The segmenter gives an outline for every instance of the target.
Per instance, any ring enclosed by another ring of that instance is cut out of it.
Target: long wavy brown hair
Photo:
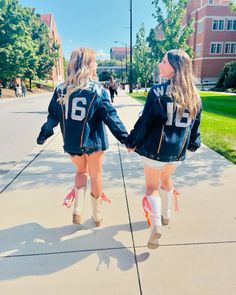
[[[70,59],[68,64],[67,71],[67,78],[63,87],[67,89],[66,94],[63,101],[67,102],[70,94],[75,91],[79,89],[83,89],[87,87],[89,81],[93,80],[97,80],[97,75],[96,71],[97,69],[96,56],[94,50],[89,48],[77,48],[72,51]]]
[[[199,96],[198,91],[194,83],[194,79],[192,67],[192,62],[188,54],[184,50],[180,49],[175,49],[167,52],[167,57],[170,64],[174,70],[174,75],[171,79],[170,89],[169,92],[173,98],[174,98],[177,110],[180,115],[182,114],[186,108],[189,112],[191,119],[195,116],[199,110],[201,106],[201,101]]]

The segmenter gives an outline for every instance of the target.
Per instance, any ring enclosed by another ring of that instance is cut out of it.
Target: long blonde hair
[[[172,97],[174,98],[178,113],[183,115],[184,110],[187,109],[191,118],[195,116],[200,109],[201,101],[199,96],[198,91],[194,83],[194,80],[192,66],[192,62],[188,54],[184,50],[180,49],[175,49],[167,52],[167,57],[170,64],[174,70],[174,76],[171,78],[170,89],[169,91]]]
[[[97,80],[97,76],[96,71],[97,70],[96,57],[94,50],[89,48],[77,48],[72,51],[69,63],[67,69],[67,78],[64,84],[64,88],[66,88],[66,94],[63,100],[67,103],[69,97],[71,93],[79,89],[85,89],[88,84],[89,80]]]

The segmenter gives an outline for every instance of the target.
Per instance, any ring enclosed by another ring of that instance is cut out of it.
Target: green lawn
[[[203,104],[203,109],[201,125],[201,131],[202,139],[203,143],[222,155],[235,164],[236,164],[236,95],[225,94],[213,92],[200,92]],[[146,93],[142,92],[135,93],[135,92],[130,95],[133,97],[144,102],[146,98]]]

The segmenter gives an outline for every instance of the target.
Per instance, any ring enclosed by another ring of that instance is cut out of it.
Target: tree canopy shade
[[[58,55],[58,48],[54,49],[52,42],[49,37],[49,32],[47,26],[40,21],[40,15],[36,14],[34,9],[21,6],[18,2],[18,0],[0,0],[0,77],[6,79],[17,77],[31,78],[38,78],[42,79],[46,78],[50,70],[54,66],[55,59]]]
[[[185,12],[185,10],[188,0],[161,0],[165,6],[166,10],[166,14],[165,17],[159,4],[160,0],[153,0],[152,3],[155,9],[155,13],[153,13],[154,18],[157,20],[158,28],[160,32],[159,38],[156,38],[155,30],[152,28],[147,39],[147,40],[151,49],[152,56],[155,61],[160,61],[168,50],[182,48],[192,57],[193,53],[192,48],[187,44],[187,40],[194,31],[193,26],[193,20],[190,20],[183,28],[182,23]]]

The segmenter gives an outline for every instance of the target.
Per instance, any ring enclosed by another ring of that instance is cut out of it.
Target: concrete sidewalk
[[[42,147],[38,147],[11,171],[0,180],[0,197],[1,219],[0,242],[0,294],[15,295],[40,295],[45,294],[70,295],[123,294],[136,295],[140,294],[149,295],[196,294],[209,295],[236,294],[235,276],[236,272],[236,197],[235,181],[236,166],[204,146],[197,152],[189,155],[188,159],[179,167],[174,177],[174,181],[181,194],[179,201],[180,209],[179,213],[174,213],[170,225],[163,228],[161,246],[156,250],[150,250],[146,247],[149,231],[141,207],[141,200],[144,190],[143,168],[137,153],[128,154],[124,146],[119,145],[110,133],[110,149],[106,152],[104,162],[104,190],[111,200],[111,204],[103,203],[103,227],[95,228],[91,218],[91,206],[88,188],[84,214],[85,220],[83,226],[71,224],[71,210],[62,206],[62,200],[73,184],[74,170],[67,156],[63,153],[61,135],[58,133]],[[142,106],[135,100],[121,92],[114,100],[119,115],[130,131]]]

